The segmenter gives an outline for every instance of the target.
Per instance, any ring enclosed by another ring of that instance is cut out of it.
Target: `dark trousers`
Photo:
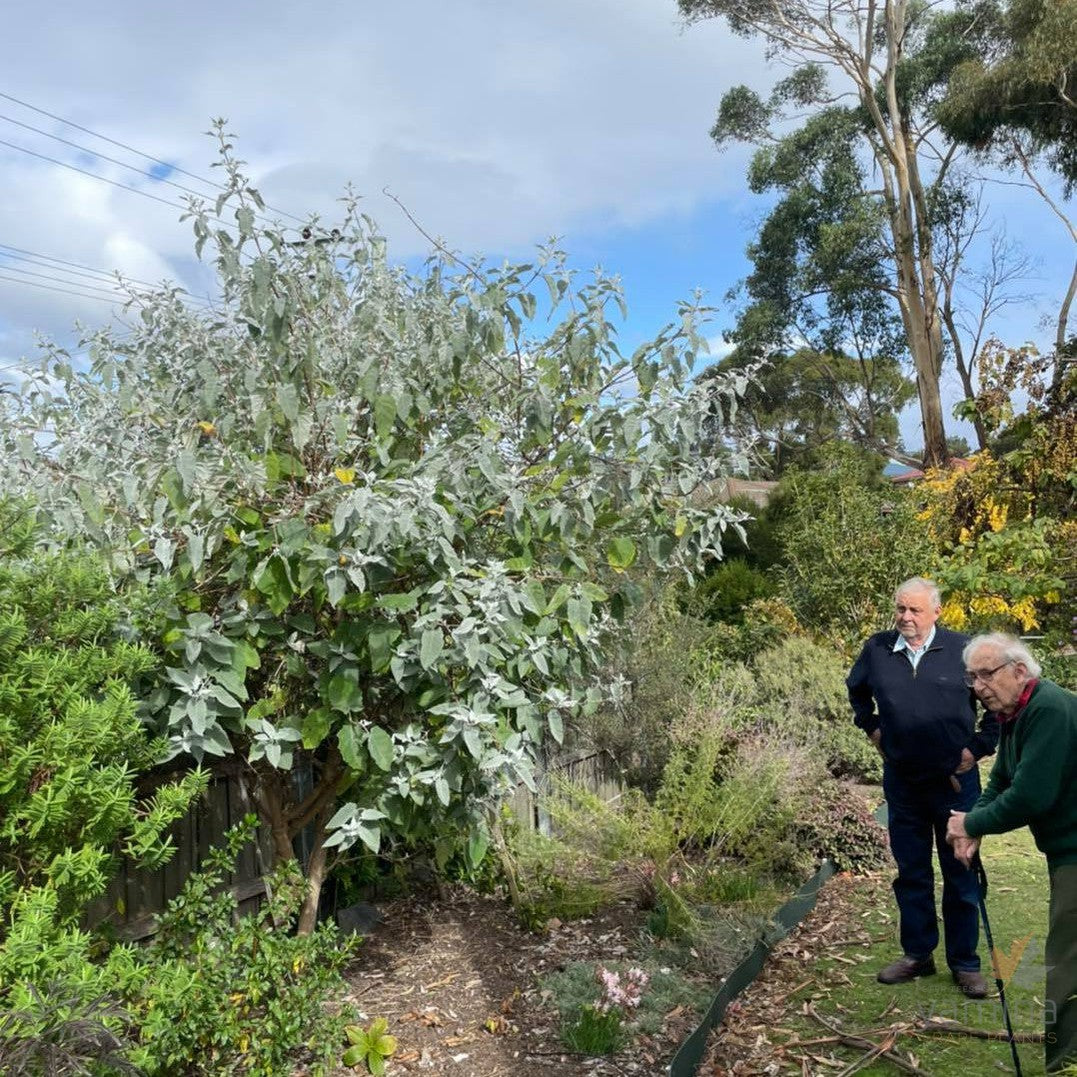
[[[957,776],[961,790],[955,790],[947,774],[920,780],[911,780],[885,765],[883,785],[887,805],[890,846],[899,871],[893,885],[900,915],[900,937],[904,954],[919,959],[929,957],[938,945],[939,935],[935,901],[932,844],[936,849],[943,880],[942,912],[947,965],[953,970],[978,970],[978,889],[975,873],[958,862],[944,839],[950,810],[968,811],[981,793],[977,768]]]
[[[1069,1063],[1077,1062],[1077,863],[1055,866],[1050,872],[1050,908],[1049,931],[1045,947],[1046,981],[1045,1055],[1047,1073],[1058,1072]]]

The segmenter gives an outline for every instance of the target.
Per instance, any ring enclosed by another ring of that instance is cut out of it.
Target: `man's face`
[[[941,608],[932,602],[929,592],[925,590],[905,591],[898,595],[895,602],[895,623],[899,632],[908,642],[918,645],[922,643],[937,620]]]
[[[976,674],[973,690],[989,712],[1008,712],[1014,708],[1029,679],[1028,670],[1023,663],[1008,661],[997,647],[985,644],[969,655],[966,668],[970,675]]]

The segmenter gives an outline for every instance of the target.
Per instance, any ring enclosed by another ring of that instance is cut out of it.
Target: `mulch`
[[[559,1038],[559,1016],[540,980],[576,961],[607,963],[633,960],[639,944],[642,913],[633,903],[614,905],[590,918],[563,924],[553,920],[545,936],[521,930],[505,902],[460,888],[439,897],[411,898],[380,907],[382,921],[364,942],[346,974],[349,990],[341,1001],[357,1008],[367,1022],[383,1016],[400,1044],[388,1068],[391,1074],[428,1074],[455,1077],[548,1077],[553,1073],[569,1077],[640,1077],[665,1073],[673,1052],[699,1019],[689,1011],[672,1011],[658,1037],[639,1037],[620,1053],[596,1059],[567,1052]]]

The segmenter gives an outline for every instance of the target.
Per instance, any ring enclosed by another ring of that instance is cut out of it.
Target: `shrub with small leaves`
[[[267,900],[257,914],[238,916],[235,896],[222,886],[239,853],[253,836],[256,821],[251,816],[229,833],[226,848],[213,851],[160,918],[158,934],[144,957],[150,974],[130,1004],[140,1028],[140,1045],[131,1057],[152,1077],[242,1074],[246,1077],[276,1077],[290,1072],[301,1057],[314,1056],[314,1072],[323,1072],[338,1054],[348,1016],[327,1011],[326,1002],[342,986],[339,972],[356,944],[340,936],[333,925],[323,924],[307,936],[293,933],[305,888],[300,871],[288,861],[267,880]]]
[[[795,828],[798,843],[812,850],[819,860],[829,857],[840,870],[863,872],[879,869],[886,861],[888,844],[886,831],[876,820],[866,799],[853,787],[844,783],[827,782],[819,785],[809,797]]]
[[[0,1073],[20,1073],[26,1067],[51,1074],[80,1073],[108,1058],[117,1073],[128,1019],[115,999],[137,971],[133,952],[84,929],[83,920],[89,905],[104,892],[122,857],[147,865],[161,865],[173,854],[169,828],[205,785],[205,778],[196,772],[159,786],[152,796],[140,797],[138,778],[164,757],[164,744],[151,740],[138,719],[132,683],[157,665],[152,654],[127,639],[125,602],[138,596],[114,591],[98,559],[80,552],[49,554],[35,548],[36,516],[29,506],[0,500]]]

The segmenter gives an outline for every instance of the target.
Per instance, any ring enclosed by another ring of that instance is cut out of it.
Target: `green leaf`
[[[409,612],[415,609],[418,603],[418,596],[410,592],[404,593],[391,593],[380,595],[376,601],[376,605],[380,608],[396,612]]]
[[[345,713],[350,713],[361,710],[363,706],[363,694],[355,672],[348,674],[339,672],[331,677],[326,688],[326,700],[335,710]]]
[[[485,832],[480,830],[472,834],[467,844],[467,854],[469,865],[473,871],[480,866],[485,856],[489,846],[489,837]]]
[[[342,1063],[347,1067],[356,1067],[363,1063],[366,1055],[365,1047],[352,1046],[345,1051],[342,1057]]]
[[[620,536],[613,539],[609,544],[607,550],[607,560],[610,566],[617,572],[623,572],[632,565],[636,558],[637,551],[635,543],[629,538]]]
[[[564,729],[563,720],[560,714],[556,712],[551,712],[548,717],[548,722],[550,734],[559,745],[563,743],[564,737]]]
[[[379,853],[381,838],[381,830],[379,826],[366,823],[362,823],[357,826],[357,832],[361,841],[375,854]]]
[[[375,429],[378,437],[383,438],[391,434],[397,415],[397,406],[394,397],[384,394],[377,397],[374,403],[374,411]]]
[[[308,750],[314,749],[323,741],[330,731],[332,719],[331,713],[325,708],[315,708],[307,713],[302,722],[301,730],[303,747]]]
[[[367,740],[367,750],[372,760],[378,768],[384,772],[391,771],[395,755],[395,750],[392,738],[388,732],[379,726],[375,726],[370,729]]]
[[[551,614],[561,607],[568,598],[571,593],[570,587],[566,584],[560,584],[545,609],[547,615]]]
[[[440,628],[431,628],[423,631],[421,639],[419,660],[422,667],[427,670],[431,668],[443,652],[443,636]]]
[[[395,644],[401,635],[401,630],[395,625],[378,625],[372,627],[367,634],[367,645],[370,658],[371,669],[373,673],[384,673],[389,667]]]
[[[346,766],[353,770],[363,770],[363,764],[361,752],[361,738],[355,727],[351,725],[346,725],[338,732],[337,741],[341,756]]]
[[[529,579],[523,587],[523,592],[526,607],[538,616],[542,616],[546,611],[546,601],[545,592],[541,582],[535,579]]]
[[[273,556],[268,559],[261,571],[256,574],[253,581],[254,585],[265,597],[267,603],[272,612],[279,615],[288,606],[294,592],[287,568],[280,556]]]

